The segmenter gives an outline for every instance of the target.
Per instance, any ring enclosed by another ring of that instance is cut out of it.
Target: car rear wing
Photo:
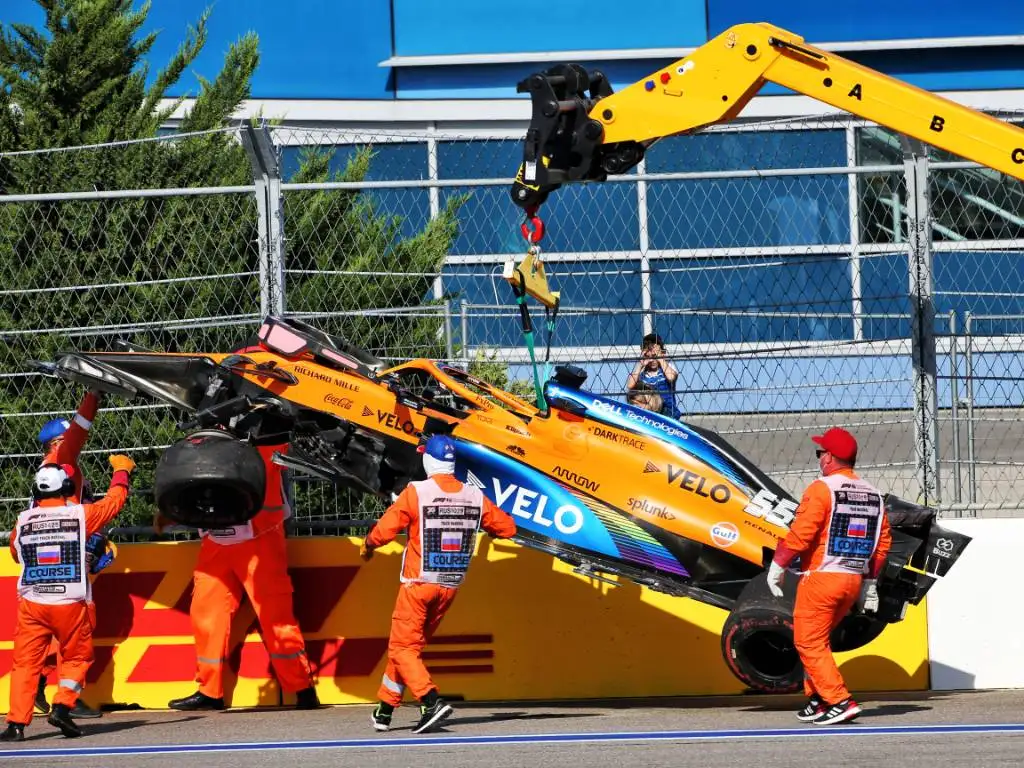
[[[897,621],[902,618],[907,603],[918,605],[937,580],[946,576],[972,539],[968,536],[941,526],[937,521],[937,510],[909,502],[887,493],[885,497],[885,507],[892,531],[892,546],[878,584],[881,605],[877,616],[884,621]]]
[[[935,578],[941,578],[945,576],[973,538],[964,534],[945,528],[937,523],[937,510],[909,502],[889,494],[885,497],[886,509],[890,524],[893,529],[916,539],[920,542],[911,554],[908,565]]]

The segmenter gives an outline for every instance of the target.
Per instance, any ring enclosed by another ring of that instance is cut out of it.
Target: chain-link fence
[[[549,350],[541,322],[539,353],[554,363],[570,361],[586,369],[590,390],[622,397],[646,332],[660,334],[678,374],[675,400],[684,420],[716,430],[795,494],[817,471],[807,436],[835,423],[849,427],[860,438],[862,472],[888,491],[937,504],[948,514],[1012,514],[1021,506],[1021,326],[1024,319],[1024,189],[1015,179],[910,145],[884,128],[840,117],[728,126],[655,144],[634,172],[599,184],[565,186],[541,211],[547,225],[543,256],[550,281],[562,297]],[[29,364],[65,348],[107,349],[115,337],[160,350],[213,350],[243,341],[266,312],[298,316],[351,339],[392,364],[421,355],[468,366],[485,359],[515,383],[532,378],[511,289],[501,276],[505,260],[522,256],[521,213],[507,192],[520,158],[522,131],[373,131],[245,126],[210,135],[164,137],[153,142],[0,156],[0,292],[4,347],[0,530],[20,511],[40,451],[34,435],[44,421],[72,409],[70,389],[34,373]],[[139,487],[149,486],[157,452],[176,438],[175,415],[159,404],[109,398],[98,419],[84,459],[84,472],[101,486],[108,452],[125,450],[140,459]],[[310,533],[366,507],[311,480],[296,485],[298,529]],[[142,493],[124,520],[144,526],[152,510]]]

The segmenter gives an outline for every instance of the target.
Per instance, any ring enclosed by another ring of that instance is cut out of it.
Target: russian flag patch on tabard
[[[847,536],[851,538],[866,538],[868,533],[868,522],[867,518],[858,517],[849,519],[847,531]]]
[[[55,546],[46,546],[38,548],[36,554],[36,561],[38,565],[58,565],[62,563],[61,549],[59,545]]]
[[[441,552],[456,552],[461,551],[462,545],[462,532],[452,532],[442,531],[441,536]]]

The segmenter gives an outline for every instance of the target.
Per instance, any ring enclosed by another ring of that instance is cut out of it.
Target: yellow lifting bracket
[[[513,259],[505,260],[502,277],[509,281],[516,290],[525,292],[549,308],[554,308],[559,302],[560,292],[550,290],[543,263],[540,258],[539,249],[535,246],[531,246],[523,260],[517,265]]]

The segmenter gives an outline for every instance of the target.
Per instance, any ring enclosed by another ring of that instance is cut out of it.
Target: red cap
[[[844,429],[837,427],[831,427],[822,435],[812,436],[812,441],[841,461],[853,462],[856,458],[858,449],[857,441],[851,433]]]

